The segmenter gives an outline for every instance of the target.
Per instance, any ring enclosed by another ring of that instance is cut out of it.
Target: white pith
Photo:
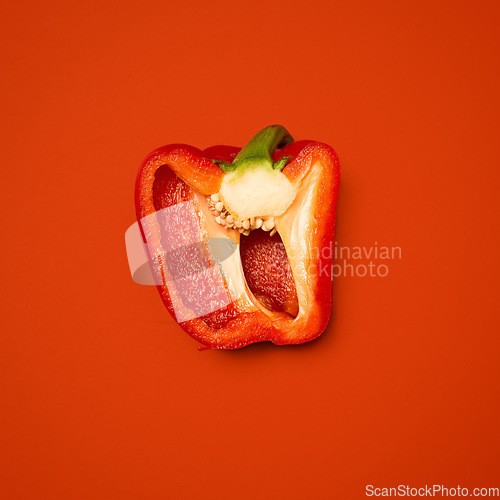
[[[224,260],[219,263],[220,268],[223,275],[227,282],[231,295],[234,300],[238,300],[241,308],[246,311],[250,311],[255,309],[257,304],[250,291],[243,276],[242,264],[238,246],[237,250]],[[210,238],[229,238],[239,245],[239,233],[228,231],[221,225],[216,222],[211,211],[205,202],[205,198],[201,194],[197,194],[199,201],[199,206],[206,222],[207,236]]]
[[[322,171],[320,164],[316,163],[312,165],[300,188],[292,205],[277,221],[276,226],[286,250],[293,274],[299,306],[299,313],[297,318],[302,315],[310,301],[309,292],[313,288],[313,282],[317,279],[316,275],[320,270],[314,268],[314,258],[318,251],[323,251],[319,248],[313,248],[313,242],[301,235],[313,233],[320,221],[314,209],[318,204],[318,200],[320,196],[320,190]]]
[[[256,217],[265,218],[280,216],[285,212],[294,200],[296,193],[296,189],[288,179],[281,171],[270,168],[263,168],[259,165],[246,168],[243,172],[236,171],[227,173],[224,177],[219,192],[220,200],[231,214],[238,220],[242,221]]]
[[[207,198],[208,205],[217,223],[229,229],[236,229],[243,235],[248,236],[252,230],[261,228],[265,231],[270,231],[270,236],[274,235],[277,230],[275,226],[275,217],[279,217],[289,208],[296,196],[297,189],[281,171],[265,168],[253,167],[246,169],[243,173],[237,172],[232,172],[225,175],[218,193],[213,194]]]

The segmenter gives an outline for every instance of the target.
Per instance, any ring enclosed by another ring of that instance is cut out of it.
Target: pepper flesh
[[[206,197],[219,192],[225,173],[214,161],[232,164],[240,152],[240,147],[215,146],[202,151],[191,146],[175,144],[157,149],[144,160],[138,175],[136,185],[136,211],[143,238],[149,251],[151,271],[158,279],[157,286],[164,303],[173,317],[179,319],[179,311],[190,311],[201,301],[212,300],[216,308],[207,314],[180,321],[180,326],[194,338],[206,346],[222,349],[235,349],[258,341],[271,341],[276,344],[298,344],[314,339],[322,333],[328,323],[331,307],[331,265],[340,169],[337,155],[330,146],[314,141],[298,141],[289,143],[270,152],[273,164],[286,164],[281,171],[297,190],[294,200],[283,214],[275,218],[277,234],[271,237],[259,230],[242,237],[238,231],[221,227],[213,219]],[[191,271],[200,271],[200,261],[204,273],[202,282],[193,280],[187,287],[188,292],[179,294],[177,289],[171,285],[175,277],[171,267],[162,262],[161,250],[168,246],[168,240],[182,238],[182,228],[166,227],[161,218],[161,210],[187,202],[191,208],[202,246],[188,249],[184,257],[185,265],[194,267]],[[241,245],[223,266],[211,264],[207,241],[215,237],[226,237]],[[267,264],[268,272],[262,271],[262,263]],[[209,296],[215,290],[217,295]]]

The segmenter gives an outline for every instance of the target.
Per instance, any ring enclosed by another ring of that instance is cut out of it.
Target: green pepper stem
[[[264,165],[269,166],[274,169],[282,170],[290,158],[284,158],[275,163],[272,160],[272,155],[276,148],[293,142],[293,138],[284,126],[278,125],[271,125],[261,130],[243,147],[234,160],[232,164],[228,164],[224,162],[216,162],[223,171],[227,172],[244,169],[247,165]]]

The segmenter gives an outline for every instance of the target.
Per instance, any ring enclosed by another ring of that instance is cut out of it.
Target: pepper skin
[[[295,142],[283,127],[274,125],[261,130],[243,149],[227,146],[215,146],[202,150],[184,144],[173,144],[156,149],[143,161],[137,177],[135,194],[137,218],[160,296],[170,313],[187,333],[207,347],[222,349],[236,349],[259,341],[270,341],[276,344],[299,344],[316,338],[324,331],[330,317],[332,280],[331,272],[336,210],[340,176],[339,158],[331,147],[320,142],[305,140]],[[234,243],[235,251],[223,263],[212,257],[211,244],[216,238]]]

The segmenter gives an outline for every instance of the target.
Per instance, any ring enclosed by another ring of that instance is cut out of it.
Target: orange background
[[[490,1],[273,2],[257,0],[245,6],[231,1],[193,2],[9,2],[2,20],[2,192],[3,220],[0,436],[0,495],[5,499],[314,498],[365,498],[365,485],[383,486],[441,484],[450,487],[500,486],[499,320],[498,97],[499,2]],[[130,278],[124,247],[124,232],[134,221],[133,186],[138,165],[151,149],[177,141],[204,147],[214,144],[242,145],[262,126],[282,122],[297,139],[309,138],[329,143],[337,150],[343,167],[336,240],[343,246],[400,246],[403,259],[391,262],[387,278],[340,278],[335,281],[333,320],[320,340],[296,348],[258,344],[236,352],[198,351],[196,343],[171,321],[154,287],[137,286]]]

